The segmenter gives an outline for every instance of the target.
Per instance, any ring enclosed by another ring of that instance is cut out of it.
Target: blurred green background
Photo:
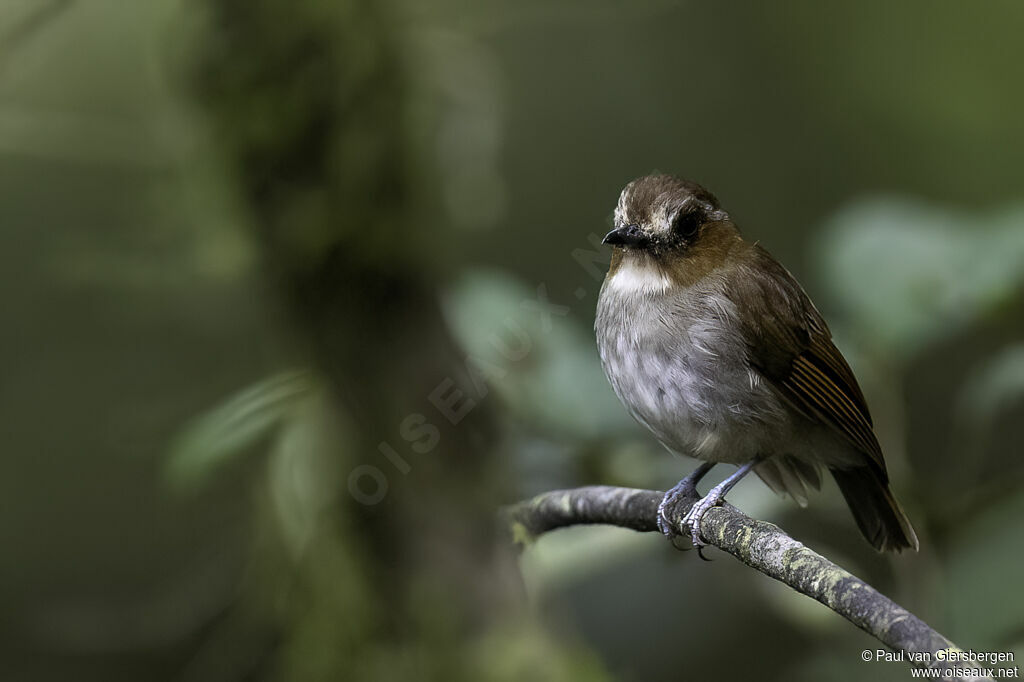
[[[591,332],[597,288],[591,235],[603,235],[619,189],[632,178],[658,169],[698,180],[715,192],[749,238],[759,240],[797,275],[824,313],[868,396],[896,489],[922,538],[920,555],[878,556],[861,539],[831,481],[804,511],[748,480],[729,498],[864,578],[964,647],[1024,652],[1024,459],[1024,87],[1024,6],[1014,2],[813,3],[435,2],[5,0],[0,5],[0,425],[4,437],[0,468],[0,680],[482,680],[907,679],[904,666],[860,661],[860,651],[878,644],[826,609],[719,554],[709,565],[653,536],[600,527],[558,531],[514,557],[491,521],[496,506],[548,489],[598,483],[666,489],[693,465],[667,456],[622,410],[601,374]],[[458,390],[468,418],[452,426],[440,409]]]

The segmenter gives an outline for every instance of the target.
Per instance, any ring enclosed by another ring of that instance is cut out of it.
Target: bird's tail
[[[882,475],[869,466],[850,469],[831,469],[832,474],[846,501],[862,534],[879,551],[900,551],[906,547],[917,551],[919,547],[918,538],[906,515],[892,493]]]

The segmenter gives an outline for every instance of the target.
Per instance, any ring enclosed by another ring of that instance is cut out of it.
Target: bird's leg
[[[662,533],[670,540],[681,533],[673,525],[672,518],[678,518],[678,514],[673,513],[678,505],[683,502],[689,497],[697,497],[696,484],[713,468],[714,464],[709,462],[704,462],[699,465],[697,469],[681,480],[665,494],[658,508],[657,520],[658,526]]]
[[[707,495],[694,504],[683,518],[682,522],[683,526],[689,528],[690,533],[693,544],[698,550],[707,544],[700,539],[700,524],[703,517],[709,509],[721,503],[728,492],[747,474],[758,464],[762,461],[762,457],[757,457],[740,467],[737,471],[710,490]]]

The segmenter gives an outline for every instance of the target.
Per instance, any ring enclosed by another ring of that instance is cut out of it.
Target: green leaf
[[[474,271],[463,276],[445,300],[448,321],[461,345],[467,352],[467,362],[483,369],[488,375],[486,391],[496,391],[517,414],[542,427],[584,438],[605,434],[615,430],[634,429],[635,425],[615,396],[603,373],[592,332],[581,329],[579,302],[551,299],[550,304],[563,306],[546,317],[537,312],[538,291],[504,274],[492,271]],[[508,346],[523,352],[509,357]]]
[[[339,470],[338,453],[348,449],[344,436],[345,431],[322,392],[301,401],[276,435],[267,460],[268,491],[284,542],[293,559],[298,560],[305,552],[330,512],[325,513],[343,488],[336,483],[344,478]]]
[[[905,360],[930,343],[954,333],[1017,295],[1024,280],[1024,207],[1011,207],[988,215],[975,212],[957,212],[914,201],[891,198],[875,198],[859,201],[838,212],[826,227],[826,233],[819,246],[819,261],[824,267],[823,277],[836,301],[846,310],[850,322],[875,348],[882,348],[896,360]]]
[[[300,401],[312,392],[315,383],[307,371],[291,371],[277,374],[242,390],[189,423],[174,440],[169,450],[165,472],[167,480],[176,488],[194,488],[206,481],[219,468],[267,435],[289,415]]]

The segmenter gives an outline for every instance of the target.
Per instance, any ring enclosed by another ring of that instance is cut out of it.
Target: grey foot
[[[689,531],[693,546],[699,550],[707,544],[701,540],[700,533],[700,525],[705,514],[712,508],[722,503],[724,495],[715,489],[712,489],[709,494],[698,501],[694,504],[682,519],[682,525]]]
[[[689,499],[699,497],[695,485],[713,468],[714,464],[707,462],[703,462],[692,472],[680,481],[665,494],[658,508],[657,523],[660,531],[670,540],[682,534],[681,529],[674,526],[672,519],[679,519],[681,510]]]
[[[657,519],[659,530],[670,540],[682,534],[681,529],[673,525],[672,519],[678,519],[680,510],[688,500],[698,496],[696,489],[695,482],[686,477],[678,483],[665,494],[658,508]]]
[[[761,461],[762,457],[757,457],[740,467],[737,471],[710,490],[707,495],[694,504],[683,518],[682,525],[689,530],[693,546],[698,549],[700,556],[704,558],[700,551],[706,544],[700,539],[700,526],[703,518],[707,511],[722,503],[727,493],[750,471]]]

